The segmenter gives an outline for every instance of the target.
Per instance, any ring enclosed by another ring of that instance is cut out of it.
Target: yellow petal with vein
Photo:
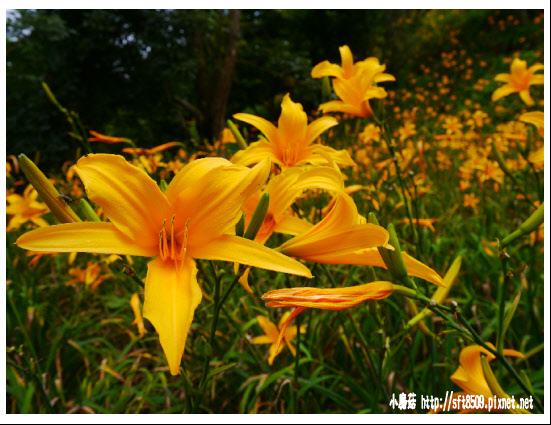
[[[239,220],[242,214],[241,209],[247,198],[260,189],[267,179],[270,171],[270,160],[266,159],[251,169],[235,164],[213,168],[197,180],[187,179],[181,190],[177,190],[177,197],[171,199],[177,219],[183,224],[189,220],[188,253],[196,246],[202,246],[221,235],[230,231]],[[182,226],[178,231],[178,237],[182,238],[186,228]]]
[[[258,163],[267,158],[271,158],[274,163],[281,165],[281,161],[279,159],[278,152],[272,144],[265,141],[260,141],[258,142],[251,143],[247,149],[236,152],[231,159],[232,163],[246,166]]]
[[[308,124],[306,112],[304,112],[301,104],[292,101],[289,94],[286,94],[283,99],[281,106],[282,110],[278,123],[278,133],[279,139],[278,143],[282,144],[285,142],[290,145],[295,145],[301,146],[306,138],[306,132]]]
[[[269,270],[294,274],[311,278],[312,276],[308,268],[297,261],[255,242],[239,237],[231,235],[223,235],[205,245],[194,247],[192,251],[188,251],[192,258],[216,260],[235,262]]]
[[[271,143],[277,143],[278,139],[277,128],[270,122],[263,118],[251,114],[239,113],[234,115],[234,118],[238,120],[243,121],[255,127],[261,131]]]
[[[179,374],[179,369],[187,337],[193,318],[195,310],[202,299],[202,293],[196,279],[197,270],[194,260],[188,257],[184,260],[181,270],[177,271],[173,261],[163,261],[159,257],[148,264],[143,311],[143,316],[151,322],[159,334],[160,342],[166,356],[172,376]]]
[[[275,225],[273,229],[274,232],[292,235],[299,235],[308,231],[314,226],[305,220],[297,217],[288,215],[285,215],[280,217],[279,221]]]
[[[324,132],[330,128],[334,126],[338,125],[338,121],[332,117],[323,117],[314,121],[308,125],[305,138],[304,146],[308,145],[312,143]]]
[[[118,229],[137,244],[146,248],[158,246],[158,236],[164,219],[171,217],[171,207],[169,202],[155,182],[142,170],[128,163],[122,156],[102,154],[90,155],[82,157],[74,168],[84,183],[89,199],[93,202],[101,206],[105,214]]]
[[[157,254],[157,249],[136,244],[111,223],[89,222],[63,224],[37,229],[23,235],[15,242],[22,248],[35,251],[50,252],[82,252],[144,256],[150,257]]]
[[[275,324],[271,322],[268,318],[264,316],[258,315],[256,318],[259,325],[262,329],[264,331],[265,335],[271,338],[272,343],[276,341],[279,335],[279,331],[275,325]]]
[[[312,69],[311,74],[312,78],[321,78],[325,76],[338,77],[343,77],[343,69],[339,65],[333,64],[326,60],[318,64]]]

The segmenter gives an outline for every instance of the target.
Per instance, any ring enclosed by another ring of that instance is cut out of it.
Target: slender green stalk
[[[227,291],[220,298],[220,277],[217,273],[213,262],[209,260],[209,265],[215,278],[214,298],[213,299],[215,307],[208,342],[211,348],[214,346],[215,336],[220,314],[223,306],[229,295],[239,280],[242,274],[241,267],[235,276]],[[212,353],[212,349],[206,356],[205,356],[202,373],[195,402],[193,408],[192,413],[197,413],[203,393],[204,386],[208,375]]]
[[[298,407],[298,402],[299,380],[299,363],[300,355],[301,325],[301,315],[299,314],[296,318],[297,333],[296,338],[296,352],[294,370],[294,392],[293,396],[294,402],[294,410],[295,414],[299,414]]]
[[[497,327],[497,331],[496,344],[497,350],[502,356],[504,345],[504,334],[503,330],[505,305],[505,297],[504,293],[507,282],[512,278],[512,274],[508,270],[508,263],[509,255],[504,252],[500,253],[502,267],[503,279],[498,283],[497,292],[498,314]]]

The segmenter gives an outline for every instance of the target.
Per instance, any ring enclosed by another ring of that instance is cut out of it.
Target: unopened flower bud
[[[69,223],[80,222],[81,220],[73,210],[69,207],[64,199],[60,197],[60,194],[48,179],[30,159],[23,154],[19,155],[19,164],[25,175],[29,181],[38,193],[41,198],[46,204],[50,210],[61,223]]]

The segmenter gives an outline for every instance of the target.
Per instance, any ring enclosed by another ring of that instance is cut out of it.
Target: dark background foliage
[[[49,100],[42,89],[41,82],[45,81],[63,106],[78,113],[86,129],[133,139],[138,146],[149,147],[175,140],[190,144],[191,139],[215,138],[225,120],[235,113],[247,111],[274,120],[279,116],[281,97],[287,92],[308,111],[314,111],[321,101],[320,81],[310,78],[311,67],[324,60],[340,63],[338,47],[348,44],[357,60],[376,55],[398,79],[393,88],[407,88],[413,76],[424,77],[418,65],[440,60],[442,52],[466,49],[496,63],[516,50],[530,51],[541,44],[544,30],[534,31],[533,19],[538,11],[502,11],[498,17],[494,10],[452,11],[355,10],[252,10],[240,11],[198,10],[21,10],[7,15],[7,154],[25,153],[33,155],[40,150],[43,165],[54,166],[66,159],[73,158],[78,145],[69,135],[65,118]],[[499,21],[513,15],[520,23],[503,30]],[[449,70],[450,78],[462,71],[458,66]],[[480,43],[480,36],[488,33],[484,43]]]

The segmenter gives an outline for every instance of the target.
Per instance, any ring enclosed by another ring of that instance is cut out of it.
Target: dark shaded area
[[[409,76],[420,74],[419,64],[439,60],[442,53],[463,49],[495,62],[516,51],[535,49],[543,41],[543,25],[536,27],[532,21],[539,11],[494,11],[306,10],[249,10],[243,11],[189,10],[22,10],[15,19],[7,19],[7,154],[42,152],[42,164],[53,165],[73,157],[79,144],[67,134],[69,127],[64,117],[49,100],[42,89],[41,82],[45,81],[63,106],[78,113],[86,129],[133,139],[138,146],[149,147],[175,140],[198,145],[203,138],[215,138],[227,119],[234,113],[248,111],[275,120],[279,114],[281,96],[290,91],[293,100],[302,103],[307,111],[315,110],[321,101],[320,82],[309,77],[312,67],[323,60],[340,63],[339,46],[349,44],[356,60],[377,55],[397,79],[394,88],[407,88]],[[499,21],[512,15],[519,24],[501,31]]]

